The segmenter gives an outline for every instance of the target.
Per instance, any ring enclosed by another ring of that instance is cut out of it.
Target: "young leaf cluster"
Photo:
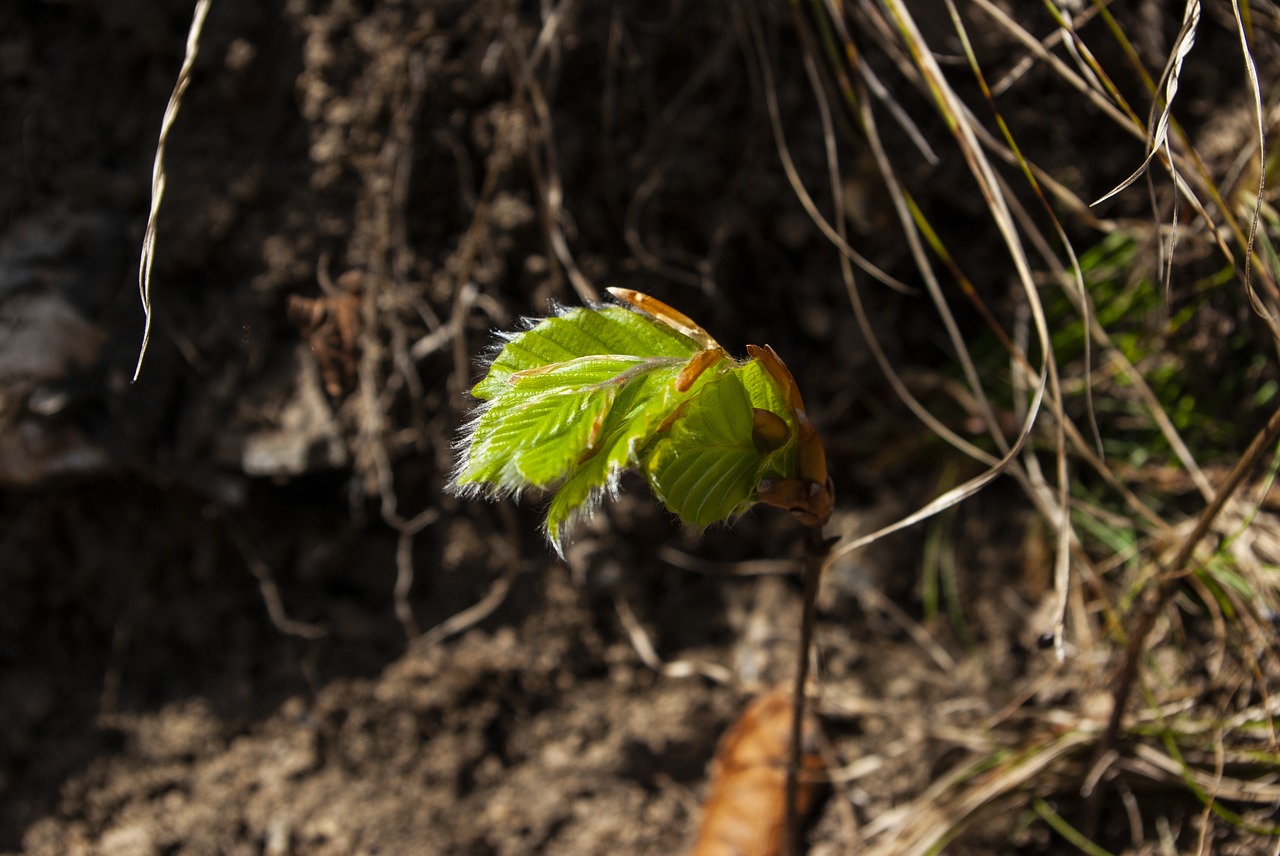
[[[606,494],[616,494],[622,471],[639,469],[664,505],[690,525],[705,526],[740,514],[758,500],[758,486],[796,478],[798,437],[802,434],[789,375],[754,358],[742,361],[731,358],[707,334],[678,312],[646,295],[618,290],[614,294],[629,304],[567,309],[532,323],[524,331],[503,335],[504,343],[472,394],[480,403],[462,432],[452,486],[458,494],[494,497],[519,494],[530,487],[551,492],[544,531],[560,552],[576,519],[591,511]]]

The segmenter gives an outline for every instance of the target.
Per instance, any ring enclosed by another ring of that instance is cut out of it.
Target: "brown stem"
[[[799,853],[798,776],[801,765],[803,736],[806,708],[806,694],[817,597],[823,564],[833,542],[822,537],[821,524],[806,526],[807,536],[803,575],[803,608],[798,656],[792,700],[793,713],[785,785],[786,822],[784,840],[784,853],[790,856]]]

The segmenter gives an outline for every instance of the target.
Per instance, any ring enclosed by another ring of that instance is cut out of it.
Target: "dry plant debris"
[[[786,842],[786,771],[789,754],[793,714],[790,687],[779,687],[757,695],[721,739],[712,764],[710,785],[703,806],[699,834],[690,856],[781,856],[791,851]],[[805,748],[802,760],[796,812],[803,818],[814,807],[823,787],[824,762],[816,747],[818,735],[816,722],[808,720],[802,730]]]

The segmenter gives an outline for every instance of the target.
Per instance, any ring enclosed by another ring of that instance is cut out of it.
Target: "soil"
[[[512,3],[489,0],[215,0],[167,151],[165,195],[156,242],[153,333],[138,382],[130,382],[143,329],[134,266],[147,219],[155,138],[180,65],[192,6],[187,0],[23,0],[0,14],[0,329],[0,390],[0,853],[42,854],[673,854],[690,847],[718,738],[754,694],[791,675],[801,598],[792,570],[802,533],[785,515],[762,510],[702,534],[684,530],[633,480],[560,561],[541,539],[537,502],[465,502],[446,493],[455,437],[492,331],[612,284],[655,293],[697,319],[733,350],[768,340],[790,362],[827,440],[841,502],[834,529],[862,533],[909,511],[937,491],[939,449],[886,390],[856,332],[833,249],[806,215],[777,157],[753,26],[768,45],[791,155],[811,188],[823,187],[822,130],[787,13],[735,2]],[[874,760],[810,819],[808,853],[848,853],[865,825],[948,770],[958,730],[979,726],[1052,669],[1039,608],[1051,597],[1027,503],[1011,485],[998,485],[949,519],[969,630],[921,614],[919,537],[894,538],[833,568],[820,600],[820,712],[832,764]],[[880,288],[871,304],[898,360],[934,367],[947,360],[914,298]],[[865,205],[857,249],[900,277],[911,273],[881,189],[855,161],[849,183]],[[944,190],[961,162],[941,166],[923,203],[952,227],[966,264],[982,269],[972,224],[981,200]],[[1042,828],[1016,830],[1013,815],[976,822],[951,852],[1065,849]],[[1107,664],[1077,661],[1035,698],[1090,717]],[[1045,129],[1041,156],[1065,162],[1096,141]],[[1115,181],[1142,155],[1135,145],[1080,168]],[[1104,811],[1100,841],[1128,840],[1123,810]],[[1198,818],[1200,805],[1171,789],[1169,817]],[[1062,781],[1063,812],[1078,801],[1079,781]]]

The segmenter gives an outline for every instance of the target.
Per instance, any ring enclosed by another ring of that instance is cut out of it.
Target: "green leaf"
[[[544,531],[559,552],[576,521],[595,508],[605,495],[616,494],[621,473],[633,467],[645,472],[656,495],[684,521],[701,527],[740,513],[754,502],[760,478],[794,476],[796,420],[777,381],[755,360],[742,362],[716,357],[710,346],[686,377],[682,373],[703,347],[659,318],[622,306],[570,309],[510,335],[471,394],[481,401],[458,445],[459,458],[450,489],[464,495],[503,496],[531,488],[552,491]],[[790,431],[759,448],[753,437],[754,409],[775,413]]]
[[[640,465],[640,452],[656,434],[660,425],[686,400],[697,396],[717,376],[714,371],[705,372],[689,390],[681,393],[674,388],[677,377],[684,366],[683,362],[672,366],[663,366],[638,377],[620,393],[605,423],[594,453],[580,462],[579,466],[557,491],[548,508],[546,532],[553,544],[560,544],[577,517],[590,513],[606,493],[616,495],[620,474],[626,469]]]
[[[789,475],[795,467],[794,419],[768,373],[754,360],[738,366],[707,384],[698,396],[689,399],[677,421],[656,440],[645,456],[645,468],[653,491],[665,505],[687,523],[702,527],[744,512],[755,500],[755,489],[763,477]],[[752,411],[756,407],[781,415],[793,429],[793,439],[771,454],[760,454],[752,437]]]
[[[610,306],[598,309],[571,309],[558,316],[544,319],[527,331],[511,336],[491,366],[485,378],[473,388],[472,393],[477,399],[488,400],[505,391],[504,384],[512,374],[555,364],[581,357],[606,354],[682,358],[686,360],[699,350],[697,343],[677,331],[624,307]]]
[[[675,406],[674,401],[681,397],[674,389],[674,382],[681,368],[683,364],[650,371],[623,389],[606,420],[593,454],[583,460],[555,494],[549,506],[545,530],[552,543],[561,543],[572,522],[579,516],[592,511],[605,493],[616,493],[618,479],[622,471],[635,464],[637,449],[656,431],[657,427]]]
[[[569,475],[581,458],[599,447],[618,393],[645,375],[664,368],[673,377],[684,363],[632,356],[600,355],[576,358],[536,369],[534,374],[508,374],[500,391],[481,412],[473,427],[465,468],[457,475],[458,484],[490,484],[499,492],[513,492],[528,487],[545,487]]]

